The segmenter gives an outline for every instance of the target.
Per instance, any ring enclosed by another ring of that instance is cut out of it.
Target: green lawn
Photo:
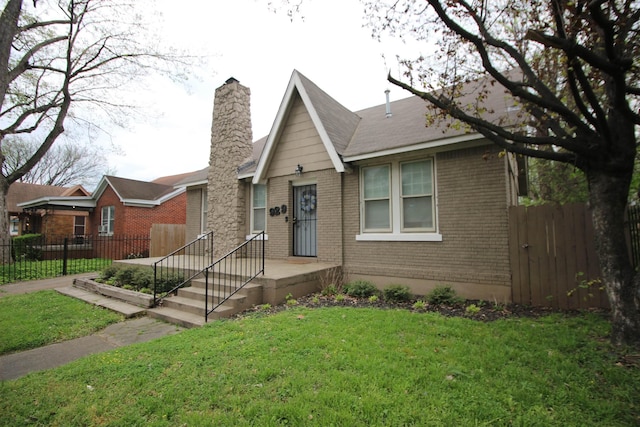
[[[43,279],[61,276],[63,269],[63,259],[55,260],[35,261],[23,260],[10,264],[0,265],[0,284],[14,283],[22,281]],[[98,258],[90,259],[72,259],[68,260],[66,274],[70,275],[75,274],[98,271],[111,264],[113,260]]]
[[[60,368],[0,383],[0,424],[8,426],[35,425],[84,426],[249,426],[308,425],[331,426],[628,426],[640,424],[640,369],[619,363],[619,351],[612,349],[605,338],[610,325],[595,313],[571,317],[553,315],[538,319],[511,319],[485,323],[463,318],[448,318],[432,313],[366,308],[294,308],[272,315],[256,315],[234,320],[216,322],[169,337],[90,356]]]
[[[52,290],[25,294],[3,296],[0,300],[0,355],[13,352],[26,350],[87,335],[103,328],[112,323],[122,320],[122,316],[110,311],[59,294]]]

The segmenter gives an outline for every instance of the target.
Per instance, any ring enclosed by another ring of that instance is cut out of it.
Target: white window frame
[[[101,219],[99,235],[113,235],[115,226],[115,206],[111,205],[112,206],[103,206],[101,209]]]
[[[201,195],[200,224],[200,231],[201,235],[205,235],[207,231],[208,197],[208,189],[203,187],[200,191]]]
[[[264,239],[267,240],[268,239],[267,230],[267,213],[268,188],[266,184],[252,184],[251,186],[250,199],[251,197],[250,208],[250,226],[251,234],[246,236],[247,240],[251,239],[260,233],[264,231]],[[254,205],[254,193],[256,186],[262,186],[264,189],[264,207]],[[255,218],[257,209],[264,209],[264,230],[255,230]]]
[[[356,235],[356,241],[424,241],[439,242],[444,239],[438,230],[436,166],[435,158],[431,157],[401,160],[377,164],[368,164],[360,168],[360,234]],[[403,229],[402,194],[402,177],[401,170],[402,164],[422,161],[430,160],[432,165],[432,188],[431,192],[432,204],[433,227],[428,229]],[[364,170],[368,167],[382,166],[386,164],[390,164],[390,187],[391,229],[386,232],[381,232],[377,230],[365,230],[364,189]]]
[[[389,162],[384,164],[380,164],[362,167],[361,170],[360,178],[361,184],[360,188],[361,200],[361,226],[362,232],[373,233],[385,233],[392,232],[393,228],[393,215],[392,208],[393,204],[392,197],[392,166]],[[388,180],[389,188],[386,197],[377,197],[365,198],[365,180],[364,176],[367,169],[381,168],[386,166],[388,169]],[[366,229],[366,206],[367,202],[383,201],[381,200],[388,200],[388,207],[389,227],[385,228],[376,228]]]

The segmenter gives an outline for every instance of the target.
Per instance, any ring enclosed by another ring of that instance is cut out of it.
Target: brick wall
[[[143,207],[124,206],[120,201],[118,197],[110,186],[107,186],[104,192],[98,201],[96,208],[93,214],[90,218],[90,226],[86,233],[97,233],[101,224],[101,218],[102,208],[108,206],[115,206],[115,215],[114,234],[119,235],[144,235],[148,237],[152,224],[186,224],[186,206],[187,194],[183,193],[167,201],[160,205],[149,208]]]
[[[414,293],[424,294],[437,285],[453,285],[464,297],[506,300],[510,297],[510,274],[508,244],[508,216],[507,205],[508,193],[505,160],[498,155],[498,150],[489,146],[436,154],[435,161],[437,192],[437,213],[442,242],[378,242],[356,241],[355,236],[360,232],[359,213],[359,173],[346,174],[344,189],[345,268],[352,277],[370,277],[381,286],[399,280],[411,286]]]

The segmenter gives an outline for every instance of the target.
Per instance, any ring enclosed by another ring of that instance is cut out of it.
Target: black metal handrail
[[[195,240],[177,249],[153,264],[154,276],[154,304],[157,305],[168,295],[174,293],[180,288],[189,283],[192,279],[201,274],[214,262],[213,243],[213,232],[208,232]]]
[[[264,232],[261,232],[239,246],[207,267],[205,274],[205,322],[207,322],[210,314],[260,274],[264,274],[265,256]],[[213,307],[209,308],[209,298]]]

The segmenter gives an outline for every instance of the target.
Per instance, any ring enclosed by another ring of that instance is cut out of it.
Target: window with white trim
[[[364,215],[363,228],[367,231],[376,231],[380,232],[391,231],[391,210],[390,195],[391,197],[390,184],[391,180],[390,173],[390,165],[382,165],[363,168],[362,174]]]
[[[99,233],[105,235],[103,234],[111,235],[114,233],[115,217],[115,206],[103,206],[101,212],[101,224],[100,228]]]
[[[361,234],[356,236],[356,240],[395,240],[442,241],[442,236],[437,234],[435,201],[434,162],[432,158],[393,162],[386,164],[361,167]]]
[[[201,191],[201,202],[200,225],[200,234],[206,234],[207,224],[208,197],[207,188],[203,188]]]
[[[251,227],[252,233],[258,233],[266,230],[266,199],[267,201],[266,192],[266,185],[262,184],[254,184],[252,187],[252,208]]]

